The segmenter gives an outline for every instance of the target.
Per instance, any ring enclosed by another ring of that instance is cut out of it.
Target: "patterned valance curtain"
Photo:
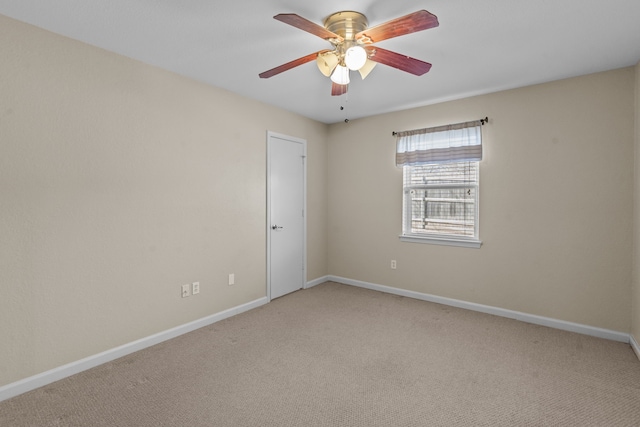
[[[482,161],[482,149],[481,120],[429,128],[398,132],[396,133],[397,139],[396,166],[410,166],[422,164],[426,164],[471,161]]]

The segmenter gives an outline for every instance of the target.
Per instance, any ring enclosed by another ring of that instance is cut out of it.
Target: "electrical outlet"
[[[189,284],[185,284],[181,286],[182,294],[181,292],[182,298],[184,298],[190,296],[190,286]]]
[[[397,265],[396,260],[391,260],[391,269],[396,269]]]
[[[234,273],[230,273],[228,279],[228,285],[230,286],[235,284],[235,275]]]
[[[195,295],[199,293],[200,291],[200,283],[198,282],[193,282],[192,285],[192,295]]]

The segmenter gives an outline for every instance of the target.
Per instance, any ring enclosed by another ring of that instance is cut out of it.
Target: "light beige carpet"
[[[0,426],[442,426],[640,426],[640,362],[628,345],[473,312],[333,283],[327,283],[277,299],[264,306],[17,397],[0,403]]]

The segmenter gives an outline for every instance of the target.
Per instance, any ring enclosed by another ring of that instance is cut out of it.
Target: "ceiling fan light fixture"
[[[318,67],[322,74],[326,76],[326,77],[330,77],[333,71],[338,64],[339,60],[336,54],[332,52],[322,54],[318,54],[316,62]]]
[[[377,63],[369,59],[367,59],[363,67],[362,67],[358,70],[363,80],[367,77],[372,70],[373,70]]]
[[[366,50],[362,47],[357,45],[349,48],[345,53],[345,65],[351,70],[357,71],[363,67],[368,59]]]
[[[350,83],[349,75],[349,69],[345,66],[341,65],[337,65],[335,69],[331,75],[331,80],[335,83],[341,85],[345,85]]]

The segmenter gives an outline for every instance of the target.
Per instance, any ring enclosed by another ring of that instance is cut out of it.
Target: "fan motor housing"
[[[327,30],[339,35],[346,40],[354,40],[356,34],[365,30],[368,26],[367,18],[361,13],[353,11],[344,11],[331,14],[324,22],[324,26]]]

